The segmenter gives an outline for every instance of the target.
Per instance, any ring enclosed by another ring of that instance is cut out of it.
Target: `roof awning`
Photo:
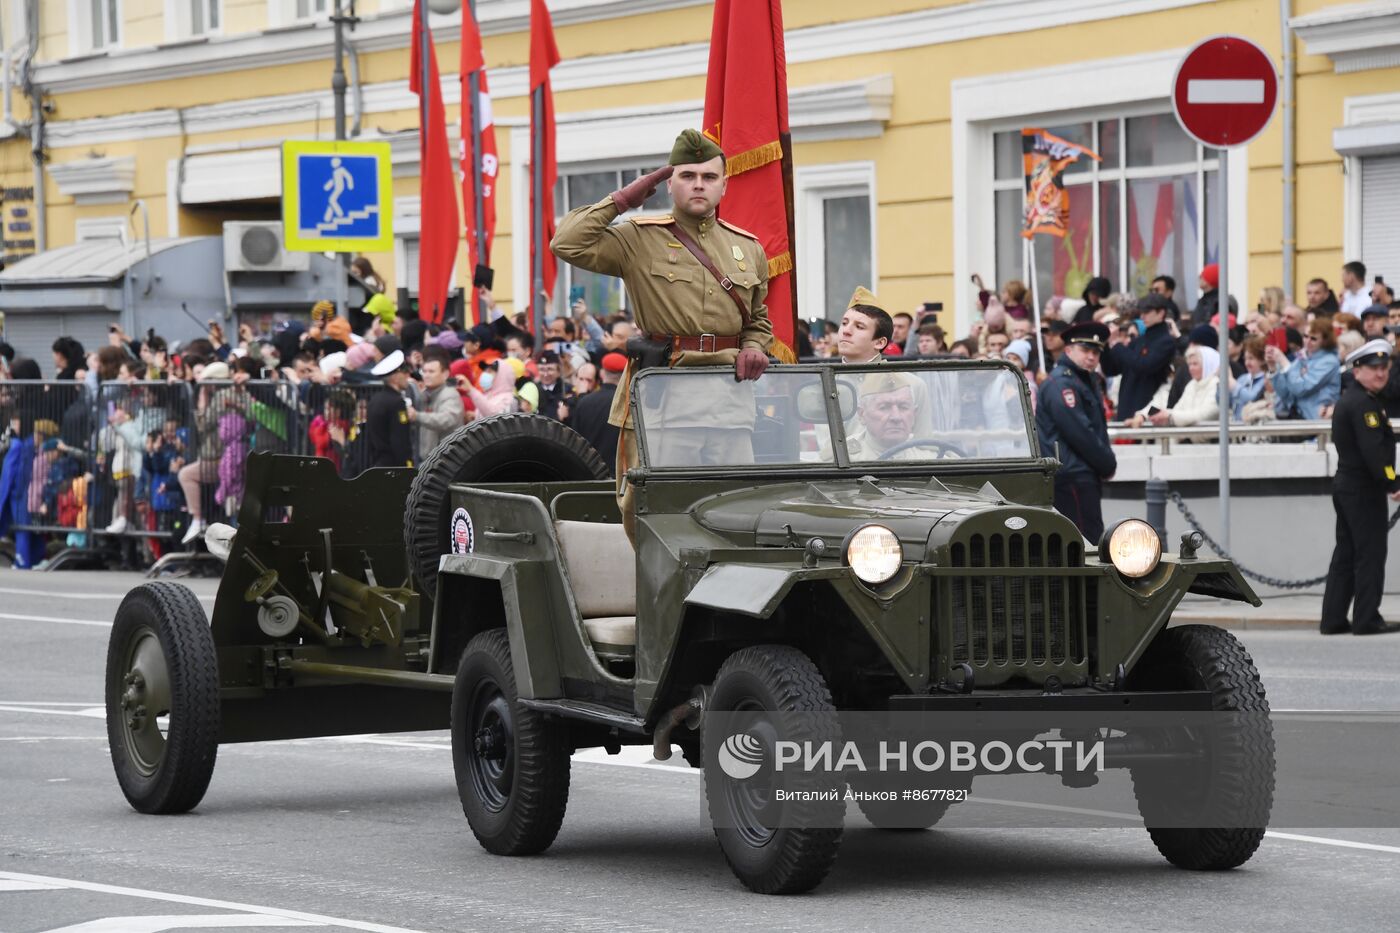
[[[0,290],[57,284],[103,283],[120,281],[132,267],[146,258],[195,241],[199,238],[162,238],[128,244],[116,239],[100,239],[47,250],[13,263],[0,272]]]

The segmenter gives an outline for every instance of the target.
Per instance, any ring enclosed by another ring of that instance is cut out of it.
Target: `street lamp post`
[[[332,19],[334,36],[334,60],[332,78],[332,87],[334,103],[334,131],[336,141],[344,141],[347,137],[346,97],[347,81],[344,66],[345,38],[344,29],[347,23],[352,30],[358,20],[354,12],[354,0],[349,0],[349,13],[344,13],[343,0],[334,0]],[[342,271],[336,278],[335,295],[337,315],[348,319],[348,281],[350,257],[349,253],[338,253],[337,258]]]

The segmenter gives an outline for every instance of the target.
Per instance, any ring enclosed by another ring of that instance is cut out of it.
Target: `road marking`
[[[1263,104],[1265,95],[1265,82],[1261,79],[1189,79],[1187,90],[1187,102],[1191,104]]]
[[[64,624],[106,628],[110,628],[112,624],[110,621],[90,620],[20,614],[0,613],[0,619],[15,621],[39,622],[57,624]]]
[[[0,893],[9,892],[44,890],[61,890],[61,886],[52,884],[24,881],[17,881],[0,879]]]
[[[51,930],[45,933],[160,933],[171,930],[213,928],[282,927],[320,926],[324,925],[310,921],[258,914],[214,914],[210,915],[165,915],[111,917],[98,919]]]
[[[41,736],[0,736],[0,742],[35,743],[39,742],[62,741],[107,741],[107,736],[67,736],[43,735]]]
[[[119,601],[125,598],[126,593],[102,593],[98,594],[86,593],[59,592],[7,587],[0,587],[0,593],[6,594],[23,595],[51,598],[81,600],[114,600]],[[195,594],[201,601],[210,602],[215,601],[215,596]]]
[[[100,706],[82,709],[47,709],[35,707],[25,707],[0,705],[0,712],[9,712],[54,715],[62,715],[88,718],[105,719],[106,715],[105,708]]]
[[[337,926],[369,933],[419,933],[410,929],[316,914],[178,894],[14,872],[0,871],[0,882],[9,881],[51,885],[60,888],[131,897],[260,915],[299,922],[285,925],[316,925]]]
[[[1320,837],[1273,831],[1266,831],[1266,837],[1298,842],[1389,853],[1400,854],[1400,847]]]

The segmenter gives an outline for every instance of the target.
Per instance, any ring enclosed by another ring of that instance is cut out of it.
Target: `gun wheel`
[[[822,673],[805,653],[789,646],[767,645],[743,648],[726,659],[716,677],[707,710],[719,713],[703,727],[706,797],[715,833],[730,869],[749,889],[766,894],[796,894],[815,888],[833,867],[842,836],[841,825],[845,810],[839,783],[831,775],[779,773],[773,768],[776,741],[836,742],[839,732],[833,701]],[[734,778],[725,766],[726,756],[732,762],[737,752],[758,768],[746,777]],[[778,800],[779,790],[816,791],[818,799]]]
[[[105,693],[109,747],[119,785],[130,804],[140,812],[158,814],[187,812],[197,806],[208,788],[216,758],[220,725],[218,665],[212,635],[203,609],[194,593],[182,585],[165,582],[146,583],[128,593],[119,607],[109,641]]]
[[[557,720],[519,706],[508,638],[503,628],[477,634],[466,648],[457,673],[452,697],[451,732],[454,770],[463,811],[476,838],[487,851],[500,855],[527,855],[540,853],[551,845],[561,826],[567,805],[571,750],[566,729]]]
[[[1250,859],[1262,841],[1272,805],[1275,769],[1275,745],[1268,717],[1269,705],[1256,668],[1245,647],[1228,631],[1209,625],[1188,625],[1163,630],[1154,638],[1132,676],[1130,687],[1145,690],[1209,690],[1213,696],[1213,710],[1249,713],[1220,727],[1221,733],[1211,744],[1213,760],[1198,764],[1134,767],[1131,772],[1139,808],[1158,851],[1172,864],[1183,869],[1211,871],[1234,869]],[[1228,813],[1246,823],[1244,827],[1190,827],[1189,816],[1196,813]]]

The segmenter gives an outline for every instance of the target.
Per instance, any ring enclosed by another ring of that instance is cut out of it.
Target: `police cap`
[[[1102,351],[1106,348],[1109,337],[1109,330],[1104,324],[1097,322],[1087,322],[1070,327],[1062,334],[1062,338],[1066,344],[1078,344],[1086,346]]]

